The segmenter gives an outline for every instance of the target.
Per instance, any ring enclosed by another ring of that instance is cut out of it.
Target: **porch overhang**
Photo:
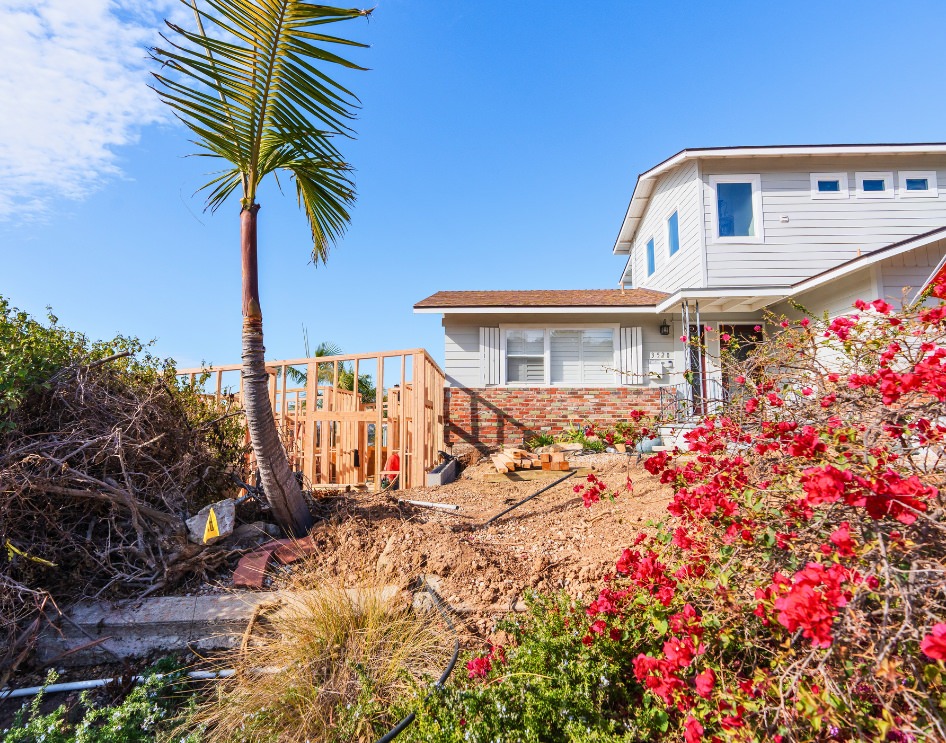
[[[792,294],[792,287],[787,285],[776,285],[774,286],[690,288],[679,289],[657,305],[657,313],[671,312],[684,302],[699,301],[701,312],[726,313],[756,312],[763,308],[786,298]]]

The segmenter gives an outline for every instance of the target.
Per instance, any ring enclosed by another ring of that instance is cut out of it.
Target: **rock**
[[[274,524],[261,521],[256,521],[249,524],[244,524],[236,527],[230,537],[231,541],[235,543],[242,543],[257,544],[263,541],[267,541],[272,537],[277,537],[281,536],[281,530]]]
[[[235,519],[235,501],[227,499],[205,506],[197,514],[186,521],[189,540],[197,544],[204,544],[204,535],[210,510],[213,508],[220,536],[209,539],[205,544],[213,544],[231,535],[234,531]]]

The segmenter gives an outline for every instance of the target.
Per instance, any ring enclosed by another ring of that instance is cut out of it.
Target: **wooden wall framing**
[[[281,436],[294,468],[317,488],[319,484],[359,485],[370,481],[377,489],[389,455],[399,454],[402,489],[424,485],[426,472],[439,462],[438,451],[444,449],[444,373],[424,349],[268,361],[270,400]],[[225,396],[239,403],[242,390],[242,377],[236,388],[224,386],[224,374],[241,371],[240,364],[178,371],[219,401]],[[374,363],[374,399],[367,400],[357,391],[359,377],[370,363]],[[305,371],[305,385],[293,382],[290,367]],[[339,376],[350,376],[352,389],[340,388]],[[395,368],[394,379],[385,379],[385,370]]]

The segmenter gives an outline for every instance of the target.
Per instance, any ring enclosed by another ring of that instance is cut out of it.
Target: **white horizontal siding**
[[[882,261],[879,266],[881,291],[880,297],[899,307],[904,298],[904,288],[910,288],[905,299],[912,300],[917,290],[928,279],[935,268],[946,254],[946,239]]]
[[[633,279],[636,286],[670,292],[681,287],[694,287],[702,285],[702,270],[700,240],[701,212],[699,196],[700,182],[696,162],[690,162],[667,173],[657,184],[651,197],[636,235],[632,252]],[[666,220],[676,209],[678,213],[680,248],[676,255],[670,256],[666,230]],[[655,273],[647,276],[646,244],[652,237],[655,243]]]
[[[820,317],[826,312],[832,318],[856,311],[853,305],[858,298],[869,302],[877,297],[878,287],[875,278],[877,273],[870,266],[850,275],[846,276],[793,298],[795,302],[799,304],[813,316]],[[803,314],[786,302],[781,302],[770,308],[777,316],[784,315],[791,319],[798,319]]]
[[[458,324],[445,319],[444,327],[445,341],[445,360],[444,369],[447,385],[453,387],[469,387],[473,388],[481,386],[480,343],[480,325]]]
[[[946,225],[946,158],[922,156],[892,159],[863,157],[829,160],[822,158],[793,158],[742,160],[735,158],[726,162],[714,162],[704,167],[703,179],[706,183],[711,175],[731,173],[760,174],[765,244],[716,243],[712,234],[714,205],[710,189],[704,189],[702,226],[705,234],[709,285],[723,286],[736,284],[757,285],[791,283],[802,280],[857,256]],[[939,198],[902,198],[898,191],[893,199],[857,199],[855,173],[859,171],[892,171],[896,182],[898,170],[933,170],[937,172]],[[847,199],[816,200],[811,198],[810,177],[811,172],[848,172],[850,195]]]

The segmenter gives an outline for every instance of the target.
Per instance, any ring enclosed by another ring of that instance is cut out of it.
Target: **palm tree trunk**
[[[286,452],[279,438],[269,395],[269,377],[265,368],[262,321],[258,284],[257,243],[257,221],[258,203],[241,210],[242,304],[243,317],[242,352],[243,403],[252,447],[266,496],[277,522],[293,536],[300,537],[308,533],[313,521],[299,486],[291,469]]]

